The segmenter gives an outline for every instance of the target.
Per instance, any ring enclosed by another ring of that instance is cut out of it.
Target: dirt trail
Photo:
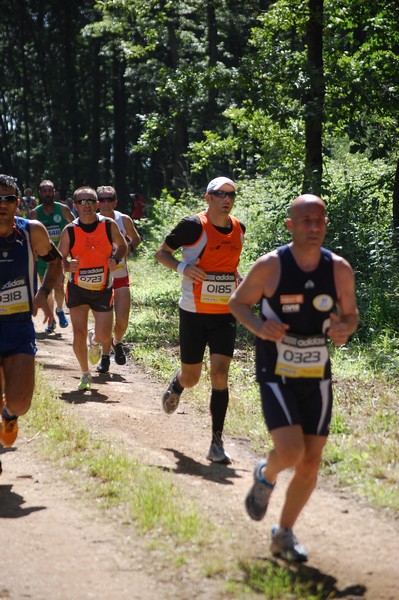
[[[0,576],[0,599],[65,600],[128,600],[141,599],[214,600],[223,598],[223,581],[205,579],[193,556],[185,569],[172,573],[160,554],[149,553],[142,538],[135,536],[133,527],[105,520],[100,512],[77,494],[56,471],[38,457],[39,436],[32,441],[25,438],[23,417],[16,449],[0,450],[3,472],[0,481],[0,518],[2,553]],[[48,382],[56,387],[62,400],[70,405],[93,430],[104,436],[111,435],[124,442],[126,449],[144,463],[173,471],[182,493],[193,498],[215,519],[232,532],[223,548],[224,554],[232,564],[241,559],[269,559],[269,534],[271,525],[277,521],[287,479],[280,478],[265,519],[262,523],[253,523],[244,512],[243,499],[251,483],[254,460],[246,440],[226,439],[226,447],[234,459],[231,466],[210,465],[205,457],[209,444],[209,417],[197,414],[184,400],[175,415],[165,416],[159,404],[164,386],[130,362],[124,367],[117,366],[112,360],[110,374],[95,375],[93,389],[85,394],[76,390],[80,374],[73,354],[71,327],[46,337],[38,319],[38,360],[44,367]],[[301,570],[302,575],[318,573],[321,578],[330,582],[336,598],[366,598],[370,600],[399,600],[399,521],[356,502],[343,491],[332,492],[321,482],[297,524],[296,533],[309,550],[310,560]],[[209,552],[221,553],[221,547],[216,547]],[[261,597],[248,593],[245,598]]]

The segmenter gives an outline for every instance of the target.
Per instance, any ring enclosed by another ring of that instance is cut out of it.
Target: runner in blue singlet
[[[32,316],[36,315],[39,307],[44,310],[46,323],[51,317],[51,311],[47,301],[48,296],[62,272],[61,257],[48,235],[46,228],[39,221],[32,221],[16,216],[20,193],[15,179],[7,175],[0,175],[0,360],[1,382],[0,410],[1,414],[0,435],[0,443],[6,447],[12,446],[17,436],[18,428],[17,418],[29,409],[34,389],[35,373],[34,357],[36,349]],[[41,286],[37,291],[36,280],[36,261],[38,256],[42,256],[48,267]]]

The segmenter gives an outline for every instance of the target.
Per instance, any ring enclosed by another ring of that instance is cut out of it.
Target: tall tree
[[[308,91],[305,95],[304,117],[305,123],[305,157],[303,191],[321,195],[323,162],[322,141],[322,124],[324,116],[324,103],[325,89],[323,63],[323,0],[308,0],[309,15],[306,27],[306,34],[305,41],[307,49],[307,63],[306,68],[308,76]]]
[[[126,100],[125,75],[125,63],[124,56],[120,57],[115,50],[112,63],[112,78],[113,100],[114,130],[113,140],[114,172],[114,185],[123,204],[123,202],[127,195],[126,176],[126,114],[127,105]]]

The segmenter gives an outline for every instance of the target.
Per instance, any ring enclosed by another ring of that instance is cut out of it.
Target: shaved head
[[[311,194],[303,194],[294,199],[291,204],[289,208],[289,214],[290,218],[307,208],[319,206],[322,210],[325,215],[326,209],[325,202],[319,197],[315,195]]]

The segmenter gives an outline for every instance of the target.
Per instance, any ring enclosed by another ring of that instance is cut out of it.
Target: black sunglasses
[[[79,205],[94,204],[98,201],[94,198],[89,198],[87,199],[83,199],[75,200],[75,203]]]
[[[16,195],[0,195],[0,202],[5,202],[9,204],[16,202],[17,202],[18,198]]]
[[[117,198],[113,197],[99,197],[98,199],[100,203],[109,202],[111,202],[115,200]]]
[[[218,191],[209,192],[212,193],[210,194],[222,199],[223,199],[227,197],[227,196],[232,199],[235,199],[236,195],[236,192],[234,191],[230,191],[216,190]]]

